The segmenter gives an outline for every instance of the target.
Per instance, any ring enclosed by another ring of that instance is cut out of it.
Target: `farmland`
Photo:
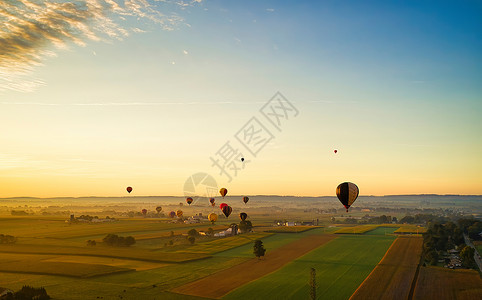
[[[351,297],[352,300],[377,298],[382,299],[407,299],[410,291],[411,286],[416,274],[417,267],[419,263],[422,249],[422,238],[418,237],[398,237],[385,255],[383,259]]]
[[[429,266],[431,267],[421,267],[416,285],[413,299],[417,300],[428,299],[438,299],[442,300],[459,299],[482,299],[482,280],[477,272],[473,270],[452,270],[444,268]]]
[[[305,255],[293,261],[277,271],[239,288],[226,295],[223,299],[239,299],[251,295],[256,295],[255,299],[302,299],[309,295],[308,287],[310,268],[314,267],[318,273],[316,279],[318,283],[317,294],[321,299],[347,299],[377,264],[394,240],[393,236],[376,236],[342,235]]]

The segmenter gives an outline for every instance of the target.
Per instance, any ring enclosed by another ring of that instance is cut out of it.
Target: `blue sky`
[[[5,130],[0,135],[2,141],[0,179],[8,186],[0,196],[56,196],[85,195],[87,184],[92,195],[122,195],[125,185],[135,185],[142,195],[181,194],[184,180],[195,172],[211,173],[221,185],[229,186],[236,194],[331,195],[339,182],[352,181],[358,184],[362,194],[445,193],[480,194],[482,178],[478,170],[482,167],[481,112],[482,3],[476,2],[403,1],[225,1],[175,2],[145,1],[118,2],[86,0],[73,7],[62,6],[53,0],[51,9],[40,1],[22,0],[0,5],[1,34],[0,71],[0,123]],[[230,182],[210,165],[210,157],[244,125],[279,90],[299,111],[299,115],[288,122],[275,137],[251,163]],[[67,13],[78,16],[76,20],[66,19],[61,27],[57,21]],[[43,24],[51,31],[42,31],[24,24]]]

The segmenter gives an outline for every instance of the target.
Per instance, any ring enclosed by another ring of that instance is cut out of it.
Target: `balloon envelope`
[[[222,208],[223,213],[226,217],[230,217],[228,216],[230,215],[232,211],[232,207],[231,207],[227,205]]]
[[[334,153],[337,153],[337,150],[334,150]]]
[[[178,217],[182,217],[183,215],[183,214],[182,210],[178,210],[177,209],[176,214]]]
[[[245,204],[249,201],[249,197],[245,196],[244,198],[243,196],[243,201]]]
[[[215,198],[210,198],[209,201],[214,208],[215,205]]]
[[[157,206],[159,207],[156,207],[156,210],[158,213],[162,211],[162,207],[161,206]]]
[[[147,213],[147,209],[142,209],[141,213],[142,211],[142,214],[146,215],[145,214]]]
[[[228,192],[226,188],[221,188],[220,191],[219,191],[223,198],[224,198],[227,193]]]
[[[343,204],[346,209],[347,213],[349,208],[353,203],[354,203],[357,198],[359,193],[359,189],[358,188],[354,183],[349,182],[345,182],[338,185],[338,186],[336,190],[336,194],[341,203]]]
[[[193,201],[194,200],[190,197],[189,196],[186,200],[186,202],[190,205]]]
[[[126,188],[127,192],[130,193],[132,192],[133,188],[129,186],[129,187]]]
[[[247,217],[247,214],[243,212],[239,214],[239,216],[242,221],[245,221]]]
[[[176,212],[172,211],[169,213],[169,215],[172,219],[173,218],[176,216]]]
[[[212,223],[216,222],[218,218],[217,214],[213,213],[210,213],[208,216],[208,220],[212,222]]]
[[[227,206],[229,205],[225,203],[221,203],[220,206],[221,211],[225,206]]]

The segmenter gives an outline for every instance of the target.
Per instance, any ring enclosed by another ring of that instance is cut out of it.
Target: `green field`
[[[355,236],[343,235],[331,241],[325,245],[290,263],[276,272],[241,287],[226,295],[223,299],[307,299],[309,295],[309,284],[310,268],[315,268],[317,273],[317,296],[321,299],[348,299],[355,290],[359,286],[381,259],[394,240],[394,236],[369,235]]]
[[[379,227],[375,229],[364,233],[366,235],[385,235],[392,234],[397,231],[397,227]]]

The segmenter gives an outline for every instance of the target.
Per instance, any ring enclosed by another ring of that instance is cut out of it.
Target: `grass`
[[[247,298],[254,299],[252,295],[256,295],[256,299],[305,299],[309,297],[309,284],[310,268],[314,267],[317,272],[316,278],[317,282],[317,297],[321,299],[347,299],[355,290],[380,260],[395,238],[391,236],[373,236],[341,236],[297,259],[277,271],[241,287],[226,295],[223,299],[238,299]]]
[[[365,235],[387,235],[392,234],[398,229],[395,227],[383,227],[381,226],[373,230],[366,232]]]
[[[183,250],[177,252],[197,253],[208,254],[212,254],[238,247],[247,244],[251,244],[257,239],[261,239],[268,236],[273,235],[270,233],[265,233],[262,232],[258,233],[248,233],[235,236],[228,237],[216,239],[206,242],[196,244]]]

